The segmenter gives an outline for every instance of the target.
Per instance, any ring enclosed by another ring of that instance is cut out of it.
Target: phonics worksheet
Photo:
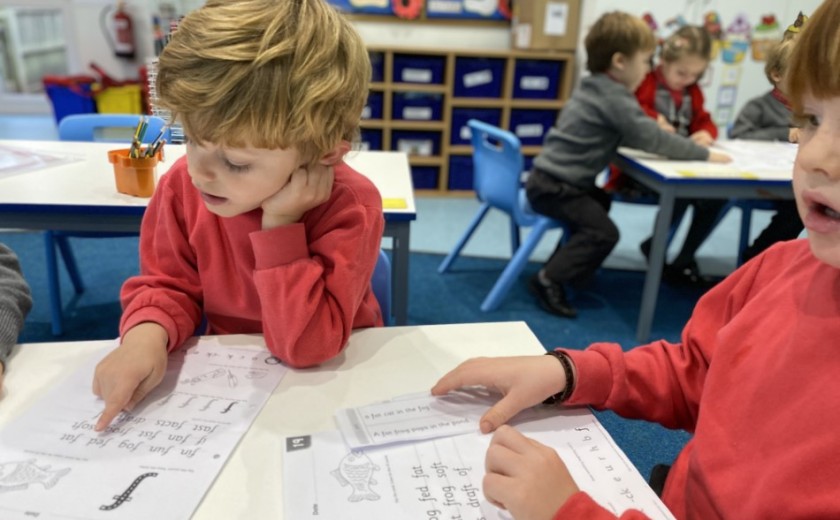
[[[339,430],[287,438],[284,455],[284,496],[285,518],[298,520],[328,518],[332,520],[367,520],[377,518],[420,520],[510,520],[510,515],[487,502],[481,489],[485,456],[491,436],[474,432],[425,440],[354,449],[349,448]],[[514,421],[514,426],[527,436],[554,448],[565,463],[578,486],[604,507],[618,514],[632,508],[640,510],[654,519],[673,519],[669,512],[591,412],[583,409],[558,411],[545,408]]]
[[[134,411],[121,413],[103,433],[93,429],[105,403],[90,393],[95,365],[108,351],[101,351],[0,432],[0,518],[83,519],[189,519],[250,424],[287,371],[265,348],[227,346],[219,339],[208,336],[170,354],[165,380]]]

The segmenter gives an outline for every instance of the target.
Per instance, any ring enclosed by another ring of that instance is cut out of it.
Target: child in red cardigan
[[[705,147],[709,146],[717,139],[718,131],[709,114],[704,108],[704,96],[697,82],[703,74],[710,60],[711,42],[708,33],[700,26],[684,26],[663,42],[660,54],[660,64],[648,74],[636,91],[636,96],[643,110],[664,129],[684,136]],[[679,254],[663,271],[663,280],[677,283],[704,284],[695,260],[695,254],[714,227],[725,201],[712,199],[676,199],[672,220],[672,226],[682,219],[689,205],[694,208],[691,225]],[[645,256],[649,255],[652,238],[648,238],[640,246]]]
[[[568,406],[588,405],[693,433],[668,473],[661,498],[676,519],[840,519],[839,464],[840,359],[837,339],[840,335],[840,75],[825,73],[840,68],[840,1],[826,0],[807,22],[794,46],[786,89],[800,132],[792,184],[798,211],[808,231],[807,239],[777,243],[736,271],[700,299],[678,343],[659,341],[624,352],[618,343],[594,343],[584,351],[563,349],[554,356],[471,359],[443,377],[432,390],[436,396],[458,387],[480,385],[493,389],[505,396],[480,419],[482,432],[496,431],[486,455],[483,491],[488,501],[508,510],[516,520],[617,519],[616,515],[579,490],[556,451],[503,424],[518,412],[562,391],[558,398]],[[620,520],[647,518],[641,511],[624,511]]]

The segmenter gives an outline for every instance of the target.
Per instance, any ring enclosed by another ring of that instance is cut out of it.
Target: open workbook
[[[340,429],[286,438],[284,458],[284,518],[291,519],[328,518],[334,520],[366,520],[376,518],[423,520],[509,520],[510,515],[487,502],[481,489],[484,472],[484,459],[491,437],[478,432],[478,419],[495,398],[489,396],[457,394],[444,399],[420,395],[411,395],[354,409],[341,410],[335,415]],[[511,423],[525,435],[555,449],[565,463],[578,486],[604,507],[618,514],[630,509],[640,510],[651,518],[669,519],[673,517],[592,413],[586,409],[560,410],[548,407],[536,407],[522,413]]]

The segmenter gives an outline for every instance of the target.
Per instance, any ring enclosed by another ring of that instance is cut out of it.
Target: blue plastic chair
[[[386,251],[380,250],[379,256],[373,274],[371,281],[372,289],[381,309],[384,323],[386,327],[392,323],[391,306],[391,297],[392,293],[391,284],[391,261]]]
[[[138,114],[77,114],[64,117],[59,124],[59,139],[63,141],[77,141],[120,142],[127,143],[142,116]],[[165,121],[161,118],[156,116],[146,116],[148,126],[144,136],[143,143],[149,143],[158,135],[165,125]],[[106,134],[109,129],[119,131],[119,137],[110,137]],[[163,137],[170,141],[170,132],[168,127]]]
[[[512,133],[492,125],[471,118],[467,123],[471,131],[471,140],[473,148],[474,188],[481,205],[465,232],[438,268],[439,273],[446,273],[491,207],[509,214],[510,218],[512,257],[480,307],[482,311],[491,311],[498,307],[524,268],[530,256],[547,230],[563,228],[563,238],[567,235],[564,224],[554,219],[534,213],[531,209],[521,183],[524,162],[519,139]],[[520,244],[520,230],[523,226],[532,228],[525,241]]]
[[[56,248],[60,253],[76,293],[81,294],[85,289],[68,237],[106,238],[130,236],[137,236],[137,233],[107,233],[56,231],[46,231],[44,235],[50,304],[52,334],[58,336],[63,334],[62,302]],[[127,142],[140,120],[141,114],[78,114],[64,117],[59,124],[58,132],[61,141],[86,141]],[[166,123],[163,119],[153,116],[148,116],[148,127],[143,139],[144,143],[149,143],[158,135]],[[121,129],[127,137],[120,140],[103,139],[101,135],[105,129]],[[163,137],[168,138],[168,128]]]

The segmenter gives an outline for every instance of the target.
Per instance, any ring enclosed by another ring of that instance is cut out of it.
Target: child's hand
[[[263,210],[262,229],[269,229],[298,222],[305,212],[327,201],[331,195],[334,178],[333,167],[318,164],[310,169],[299,168],[293,172],[287,184],[276,193],[264,200],[261,205]]]
[[[93,382],[93,393],[105,400],[105,408],[95,426],[96,431],[103,431],[122,410],[130,410],[161,382],[165,374],[167,363],[167,334],[161,325],[150,322],[138,324],[125,334],[121,345],[106,356],[96,367]]]
[[[666,131],[671,133],[675,133],[676,129],[670,123],[662,114],[658,114],[657,119],[657,123],[660,128]]]
[[[798,143],[799,141],[799,135],[800,129],[797,127],[791,127],[789,130],[789,142],[794,143]]]
[[[495,505],[507,510],[518,520],[547,520],[553,518],[557,510],[567,501],[570,496],[579,491],[567,468],[554,449],[528,438],[509,426],[502,426],[495,433],[487,450],[485,464],[486,472],[483,482],[483,490],[486,498]]]
[[[715,140],[709,132],[705,130],[700,131],[696,132],[690,136],[690,139],[700,146],[707,147],[711,146]]]
[[[731,157],[725,154],[719,152],[711,151],[709,153],[708,162],[719,163],[728,163],[732,161]]]
[[[529,356],[489,358],[476,358],[465,361],[441,378],[430,391],[434,395],[442,395],[459,388],[477,385],[496,390],[503,394],[502,398],[484,414],[480,420],[480,428],[483,433],[494,431],[523,409],[533,406],[564,389],[566,384],[565,373],[560,362],[552,356]]]

